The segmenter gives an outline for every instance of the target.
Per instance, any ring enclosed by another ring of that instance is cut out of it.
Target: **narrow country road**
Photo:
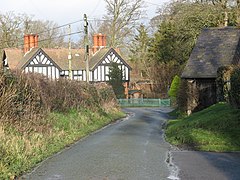
[[[160,180],[168,179],[170,172],[166,160],[168,156],[168,152],[170,148],[169,144],[164,141],[163,135],[162,126],[166,119],[165,114],[163,111],[168,109],[140,108],[124,109],[131,114],[129,117],[122,121],[109,126],[102,130],[78,142],[71,147],[48,159],[39,165],[33,172],[22,177],[21,179],[44,180],[110,180],[143,180],[147,179],[152,180]]]

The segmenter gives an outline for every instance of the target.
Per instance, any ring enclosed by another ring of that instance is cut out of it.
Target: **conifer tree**
[[[123,74],[121,69],[119,69],[118,64],[113,62],[112,63],[110,67],[109,76],[109,83],[113,88],[115,94],[117,98],[124,98],[124,93],[123,78]]]

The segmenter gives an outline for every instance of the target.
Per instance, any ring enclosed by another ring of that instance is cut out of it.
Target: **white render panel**
[[[49,60],[45,57],[42,62],[42,64],[47,64],[45,63]]]
[[[98,73],[97,81],[100,81],[101,79],[101,68],[102,67],[98,66],[98,71],[97,69]]]
[[[29,70],[27,66],[24,70],[25,73],[28,73]]]
[[[106,63],[110,63],[110,60],[107,58],[105,59]]]
[[[34,62],[32,61],[29,63],[32,65],[34,65]]]
[[[55,67],[56,73],[56,78],[58,79],[60,77],[60,73],[58,69],[56,68]]]
[[[48,72],[48,76],[51,80],[52,77],[51,72],[52,74],[51,66],[49,66],[48,68],[47,66]]]
[[[86,71],[83,71],[83,81],[86,81]]]
[[[37,61],[40,61],[40,57],[38,56],[36,56]]]
[[[105,70],[107,71],[105,72],[106,74],[105,73],[106,81],[109,81],[109,75],[108,77],[109,73],[109,70],[110,72],[109,67],[110,66],[106,66]]]
[[[47,67],[43,67],[43,73],[46,77],[47,75]]]
[[[43,61],[45,57],[42,53],[40,60],[40,62],[44,62]]]
[[[107,57],[110,62],[112,61],[112,59],[110,55],[107,56]]]
[[[105,80],[105,76],[104,69],[105,71],[105,66],[101,66],[101,68],[102,76],[100,81],[104,81]]]
[[[74,75],[78,75],[78,71],[75,71],[74,69],[73,74]]]
[[[35,57],[33,60],[34,65],[35,64],[39,64],[39,63]]]
[[[43,68],[42,67],[38,67],[38,73],[43,73]]]
[[[93,77],[92,75],[92,71],[90,71],[89,74],[89,81],[92,81]]]
[[[52,72],[51,70],[52,75],[52,79],[55,79],[56,77],[55,72],[56,68],[54,67],[52,67]]]
[[[52,63],[48,60],[47,60],[46,64],[48,64],[48,65]]]
[[[129,81],[129,70],[126,66],[126,72],[125,70],[126,76],[125,75],[127,81],[128,79]]]
[[[38,72],[38,68],[36,67],[34,67],[33,70],[34,73]]]
[[[94,77],[93,81],[96,81],[98,76],[98,72],[96,68],[94,71]]]
[[[106,66],[106,72],[104,72],[108,75],[110,70],[109,66]]]

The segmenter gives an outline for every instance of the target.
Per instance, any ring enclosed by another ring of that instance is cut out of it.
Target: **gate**
[[[119,103],[121,107],[169,107],[170,105],[170,99],[150,99],[140,98],[138,99],[118,99],[118,103]]]

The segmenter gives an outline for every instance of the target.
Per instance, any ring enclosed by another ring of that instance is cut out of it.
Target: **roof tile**
[[[217,70],[219,67],[233,64],[235,56],[240,49],[239,43],[240,35],[240,29],[235,27],[227,27],[223,28],[207,28],[203,29],[200,35],[193,50],[182,74],[182,78],[216,78],[217,74]]]

